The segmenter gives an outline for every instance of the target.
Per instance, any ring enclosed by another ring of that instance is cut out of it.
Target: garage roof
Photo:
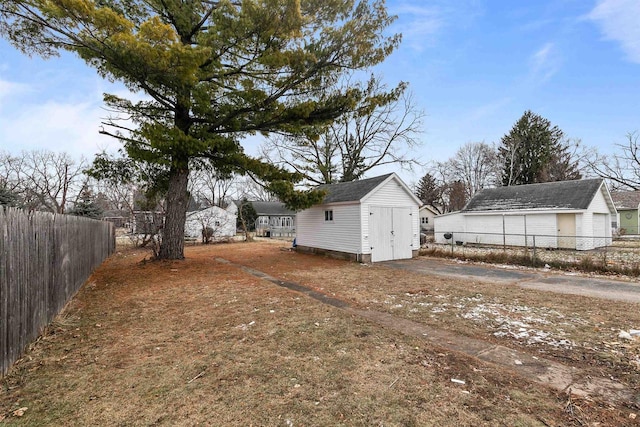
[[[603,182],[601,178],[591,179],[554,182],[483,189],[472,198],[462,210],[463,212],[509,210],[538,209],[587,209]]]

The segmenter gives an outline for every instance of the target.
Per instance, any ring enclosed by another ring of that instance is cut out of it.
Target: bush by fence
[[[17,209],[9,208],[0,210],[0,376],[4,375],[13,362],[19,358],[27,345],[37,337],[45,326],[49,324],[87,279],[95,268],[115,250],[115,237],[113,223],[66,215],[57,215],[41,212],[27,212]]]

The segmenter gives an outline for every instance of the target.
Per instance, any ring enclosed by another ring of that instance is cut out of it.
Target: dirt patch
[[[482,293],[485,298],[509,301],[519,299],[528,306],[544,305],[546,299],[539,296],[530,301],[527,292],[510,289],[494,295],[484,285],[405,275],[383,267],[362,265],[291,252],[287,243],[234,244],[187,247],[186,261],[158,263],[142,261],[150,254],[129,249],[112,256],[91,278],[61,316],[1,382],[0,417],[6,423],[20,425],[438,425],[635,425],[633,408],[565,395],[480,360],[397,332],[252,275],[214,259],[223,257],[263,272],[282,281],[304,283],[316,291],[364,309],[369,305],[420,322],[441,324],[476,337],[504,342],[484,325],[453,315],[430,317],[431,312],[419,312],[392,307],[398,298],[416,299],[405,294],[430,295],[437,300],[453,302],[452,296]],[[607,325],[623,326],[622,317],[606,306],[587,316],[597,305],[591,299],[585,308],[577,302],[565,310],[581,308],[577,315]]]

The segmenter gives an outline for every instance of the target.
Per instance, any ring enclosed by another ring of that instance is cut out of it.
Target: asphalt
[[[582,295],[611,300],[640,303],[640,282],[636,280],[626,280],[561,272],[545,269],[531,269],[463,262],[427,257],[420,257],[407,260],[388,261],[380,264],[396,269],[443,277],[452,277],[489,282],[499,285],[515,285],[526,288],[566,294]]]

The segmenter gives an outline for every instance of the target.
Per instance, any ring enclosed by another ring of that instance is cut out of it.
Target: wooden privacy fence
[[[0,376],[4,375],[12,364],[21,356],[27,345],[38,337],[44,327],[49,324],[87,279],[95,268],[115,250],[115,236],[113,223],[74,216],[58,215],[42,212],[27,212],[14,208],[0,209]]]

